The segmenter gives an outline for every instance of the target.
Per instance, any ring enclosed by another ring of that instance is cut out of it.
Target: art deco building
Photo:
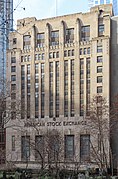
[[[30,144],[31,140],[36,141],[37,137],[41,137],[45,131],[55,129],[60,131],[63,136],[64,142],[64,161],[69,158],[72,165],[75,161],[75,155],[77,156],[76,161],[89,160],[91,148],[90,139],[96,146],[96,139],[91,136],[91,131],[82,127],[85,125],[84,120],[89,110],[89,105],[92,97],[98,95],[105,97],[109,105],[110,87],[110,22],[110,18],[112,15],[112,5],[100,5],[102,6],[91,8],[91,12],[85,13],[80,13],[45,19],[39,20],[35,18],[28,18],[17,20],[17,31],[10,34],[9,40],[10,44],[7,54],[7,80],[10,81],[11,96],[8,101],[7,106],[11,105],[12,110],[11,115],[11,120],[7,123],[6,134],[6,155],[8,161],[13,161],[18,167],[25,167],[27,155],[28,157],[28,167],[38,167],[36,157],[31,150]],[[35,123],[40,132],[39,133],[31,127]],[[21,116],[17,111],[18,107],[21,107]],[[109,154],[109,145],[107,140],[106,142],[106,146]],[[95,161],[90,163],[90,166],[96,165]],[[27,122],[32,120],[32,125]],[[80,167],[86,167],[86,163]]]

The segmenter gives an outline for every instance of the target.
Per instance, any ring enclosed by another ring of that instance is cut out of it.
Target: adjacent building
[[[118,15],[118,1],[116,0],[88,0],[88,5],[89,9],[94,6],[104,4],[108,4],[112,3],[113,5],[113,9],[114,15]]]
[[[6,131],[6,153],[7,161],[12,161],[18,167],[25,167],[28,162],[28,168],[39,168],[40,163],[37,159],[37,155],[32,150],[30,144],[31,141],[36,142],[47,130],[58,130],[63,135],[64,149],[63,162],[72,168],[72,166],[78,163],[81,169],[86,169],[86,167],[98,167],[94,159],[91,155],[91,141],[99,153],[100,148],[99,141],[99,135],[96,130],[94,137],[93,137],[91,128],[86,128],[86,123],[85,119],[88,114],[89,117],[89,107],[91,99],[95,96],[103,96],[107,101],[109,106],[110,100],[110,31],[112,11],[112,5],[102,5],[91,8],[90,12],[86,13],[80,13],[62,16],[39,20],[35,18],[25,18],[17,21],[17,31],[10,33],[9,41],[10,43],[7,52],[7,80],[10,81],[10,85],[11,95],[7,101],[7,107],[11,106],[11,120],[8,121]],[[109,152],[109,141],[105,139],[105,146],[108,155]],[[107,133],[104,134],[107,138]]]
[[[8,39],[9,31],[10,33],[13,29],[13,0],[0,0],[0,95],[4,90],[5,92],[5,88],[6,70],[6,50],[8,47],[9,40]],[[1,126],[2,121],[3,107],[4,102],[0,104],[3,106],[0,106],[0,164],[4,163],[5,161],[5,155],[3,155],[3,153],[5,154],[4,150],[5,152],[5,130],[3,126]],[[1,94],[0,99],[2,100],[0,101],[4,101],[6,99],[1,99],[3,97]],[[2,156],[1,154],[2,152]]]
[[[9,31],[10,33],[13,29],[13,0],[6,0],[2,1],[2,0],[0,2],[0,76],[1,80],[3,80],[5,76],[6,72],[6,49],[8,46],[8,37]]]

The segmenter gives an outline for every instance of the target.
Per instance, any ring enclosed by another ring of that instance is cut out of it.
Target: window
[[[16,93],[11,93],[11,100],[17,99],[16,98]]]
[[[65,158],[67,159],[71,158],[71,160],[74,156],[74,135],[65,135]]]
[[[53,57],[53,53],[51,51],[49,54],[49,58],[52,59]]]
[[[102,93],[102,86],[98,86],[97,89],[97,93]]]
[[[37,36],[37,47],[44,47],[45,40],[44,33],[38,33]]]
[[[72,56],[74,56],[74,48],[72,51]]]
[[[11,91],[15,91],[16,89],[16,84],[11,84]]]
[[[102,53],[102,45],[97,45],[97,53]]]
[[[17,38],[13,38],[13,45],[17,44]]]
[[[95,5],[99,4],[98,3],[98,1],[95,1]]]
[[[71,56],[71,50],[68,50],[68,56]]]
[[[64,57],[67,57],[67,52],[69,51],[65,50],[64,53]]]
[[[42,59],[42,55],[40,53],[38,56],[38,60],[41,60]]]
[[[86,26],[83,26],[81,29],[81,40],[84,41],[89,41],[90,39],[90,25]]]
[[[74,28],[69,28],[71,29],[66,29],[65,38],[65,43],[73,43],[74,41]]]
[[[53,58],[56,58],[56,52],[53,52]]]
[[[35,73],[38,74],[39,72],[39,64],[35,64]]]
[[[84,48],[84,55],[87,54],[87,50],[88,49]]]
[[[12,151],[15,151],[15,136],[12,136]]]
[[[21,159],[24,160],[29,160],[30,156],[30,136],[22,136],[21,139]]]
[[[87,50],[87,54],[90,54],[90,47],[88,47]]]
[[[50,42],[51,47],[52,46],[59,45],[59,31],[52,31],[51,33]]]
[[[59,58],[59,52],[60,51],[56,52],[56,58]]]
[[[101,36],[104,34],[104,24],[99,24],[98,27],[98,35]]]
[[[35,60],[38,60],[38,54],[35,54]]]
[[[97,106],[97,117],[98,117],[102,115],[102,106]]]
[[[16,57],[11,57],[11,63],[16,63]]]
[[[97,83],[102,83],[102,76],[98,76],[97,79]]]
[[[82,47],[81,49],[80,47],[80,55],[82,55],[83,51]]]
[[[28,54],[27,59],[28,62],[31,61],[31,56],[29,55]]]
[[[100,4],[104,4],[104,0],[100,0]]]
[[[11,72],[16,72],[16,66],[11,66]]]
[[[42,158],[44,154],[43,150],[44,152],[44,141],[43,136],[35,136],[35,158],[36,160],[40,160],[41,158],[41,156]]]
[[[43,54],[42,52],[42,60],[44,60],[45,56],[44,52]]]
[[[12,75],[11,77],[11,81],[16,81],[16,75]]]
[[[29,35],[25,35],[23,38],[23,49],[30,49],[31,41],[31,36]]]
[[[102,63],[103,61],[103,57],[101,56],[97,56],[97,63]]]
[[[30,65],[28,63],[27,68],[27,74],[30,74]]]
[[[102,73],[102,66],[98,66],[97,69],[97,73]]]
[[[80,135],[80,160],[83,161],[89,161],[90,159],[90,135],[86,134],[84,135]]]

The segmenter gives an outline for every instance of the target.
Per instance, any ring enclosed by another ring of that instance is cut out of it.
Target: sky
[[[75,13],[80,12],[87,12],[88,8],[88,0],[13,0],[14,2],[14,15],[13,13],[14,19],[14,26],[16,26],[17,19],[21,19],[27,17],[36,17],[37,19],[41,19],[58,16],[62,15]]]

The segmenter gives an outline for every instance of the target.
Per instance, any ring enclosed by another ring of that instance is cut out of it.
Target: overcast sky
[[[37,17],[35,18],[39,19],[56,16],[57,15],[62,15],[79,12],[86,12],[88,9],[88,0],[13,0],[14,2],[14,9],[17,9],[15,10],[14,11],[14,26],[16,23],[17,19],[21,19],[27,17]],[[56,5],[57,3],[57,7]],[[24,9],[25,7],[25,11]]]

